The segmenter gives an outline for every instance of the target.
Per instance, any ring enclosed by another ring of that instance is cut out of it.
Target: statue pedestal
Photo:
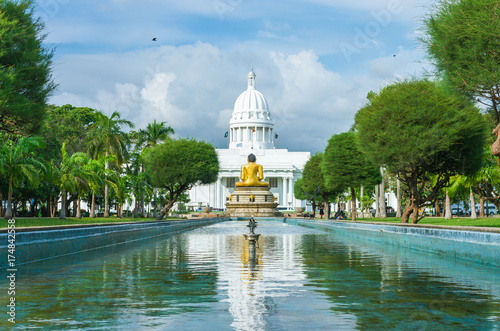
[[[226,204],[226,209],[225,216],[232,217],[282,217],[281,212],[277,209],[278,203],[274,202],[274,196],[270,191],[270,186],[245,186],[243,187],[236,187],[230,199]]]

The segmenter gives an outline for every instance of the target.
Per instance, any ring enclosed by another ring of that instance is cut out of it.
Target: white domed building
[[[274,125],[268,103],[263,94],[255,89],[255,74],[252,68],[248,75],[248,87],[236,100],[229,124],[228,139],[228,149],[217,149],[220,165],[220,172],[215,184],[194,186],[189,192],[190,207],[208,206],[218,209],[225,209],[226,201],[234,190],[235,183],[239,181],[241,166],[247,163],[247,156],[252,153],[257,157],[256,163],[261,164],[264,170],[264,180],[270,183],[271,191],[279,202],[278,208],[282,210],[291,210],[295,207],[304,207],[306,202],[295,199],[293,191],[294,184],[301,176],[303,168],[310,157],[310,152],[290,152],[286,149],[276,149],[277,134],[274,130]]]

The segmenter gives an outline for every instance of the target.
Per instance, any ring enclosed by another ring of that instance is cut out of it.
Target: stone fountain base
[[[281,217],[282,215],[277,208],[278,204],[274,200],[274,196],[270,191],[270,186],[262,187],[248,186],[250,187],[236,187],[228,202],[226,204],[226,211],[224,216],[231,217]]]

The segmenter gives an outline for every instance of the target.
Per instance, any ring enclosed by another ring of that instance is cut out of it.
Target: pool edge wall
[[[286,223],[311,227],[328,231],[335,231],[347,236],[351,236],[361,239],[409,249],[427,252],[435,254],[469,261],[492,266],[500,266],[500,233],[449,229],[440,229],[424,227],[417,227],[363,223],[353,223],[329,221],[304,221],[293,219],[286,219]]]
[[[150,238],[167,234],[173,234],[196,228],[211,225],[222,221],[224,219],[208,218],[199,220],[177,221],[162,221],[118,224],[114,225],[98,225],[94,226],[53,228],[48,229],[38,228],[32,231],[25,228],[15,234],[15,266],[33,262],[77,253],[131,242],[145,240]],[[2,232],[0,236],[0,258],[0,269],[8,269],[8,233]]]

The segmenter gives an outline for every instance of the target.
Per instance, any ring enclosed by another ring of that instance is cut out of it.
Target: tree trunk
[[[5,215],[5,219],[11,219],[13,215],[12,212],[12,196],[13,186],[12,175],[9,179],[9,187],[7,205],[7,209]]]
[[[351,187],[351,211],[352,221],[356,221],[356,196],[354,187]]]
[[[411,181],[409,184],[409,196],[408,203],[404,211],[401,219],[401,223],[408,223],[410,215],[412,215],[412,223],[416,224],[418,221],[418,207],[417,202],[418,188],[416,184],[416,181]]]
[[[63,188],[62,193],[62,204],[59,219],[65,219],[66,217],[66,201],[67,199],[65,190]]]
[[[72,217],[75,217],[76,219],[76,215],[79,209],[78,202],[79,204],[79,200],[78,191],[77,189],[76,193],[77,191],[76,195],[71,194],[72,200],[72,205],[74,210],[72,210]]]
[[[77,197],[77,206],[76,217],[77,219],[81,219],[82,218],[80,208],[80,199],[81,198]]]
[[[361,212],[365,213],[365,206],[363,202],[364,198],[363,200],[364,194],[364,187],[362,184],[360,187],[360,208]]]
[[[57,205],[57,199],[55,198],[50,198],[50,207],[49,205],[50,211],[50,217],[53,218],[55,217]]]
[[[451,206],[450,200],[448,192],[448,189],[446,189],[445,207],[445,219],[452,219]]]
[[[409,204],[408,204],[402,214],[401,221],[401,223],[409,223],[409,217],[413,210],[412,206]]]
[[[157,214],[157,204],[156,200],[157,190],[156,188],[153,188],[154,204],[153,212],[153,216],[156,220]]]
[[[379,218],[380,216],[379,195],[379,185],[376,185],[375,188],[375,218]]]
[[[105,185],[105,207],[104,214],[103,216],[107,218],[109,217],[109,187],[107,183]],[[105,164],[105,168],[106,170],[109,168],[109,164],[107,160]],[[106,150],[105,154],[106,158],[108,157],[108,153]]]
[[[397,206],[396,217],[400,218],[402,215],[401,208],[402,210],[401,193],[401,183],[399,178],[397,178]]]
[[[138,200],[136,199],[135,198],[134,205],[133,217],[136,218],[138,217]]]
[[[419,220],[418,206],[414,204],[413,207],[412,220],[412,224],[417,224]]]
[[[71,199],[71,195],[70,194],[70,198],[68,202],[68,192],[66,192],[66,196],[65,213],[65,217],[71,217],[70,206]]]
[[[165,216],[175,203],[175,200],[172,200],[167,203],[167,204],[157,217],[156,220],[162,220],[164,216]]]
[[[485,217],[484,210],[484,203],[485,199],[484,197],[480,197],[480,213],[479,217]]]
[[[475,202],[474,195],[472,191],[472,189],[470,189],[470,193],[471,209],[471,219],[475,219],[479,218],[477,216],[475,205]]]
[[[435,216],[438,217],[440,213],[439,202],[438,198],[437,200],[436,198],[435,205]]]
[[[12,196],[11,192],[8,193],[7,208],[5,214],[5,219],[11,219],[13,214],[12,213]]]
[[[382,182],[380,184],[379,198],[380,208],[379,206],[380,212],[379,210],[381,219],[382,218],[386,218],[387,216],[386,209],[385,196],[384,169],[385,168],[381,167],[380,170],[382,178]]]
[[[109,216],[109,188],[107,184],[105,184],[105,200],[104,217],[108,218]]]
[[[144,218],[145,216],[144,199],[145,201],[145,194],[143,191],[141,198],[141,217]]]
[[[90,215],[89,215],[91,218],[95,218],[96,217],[95,210],[95,195],[93,191],[92,193],[92,197],[91,208]]]

